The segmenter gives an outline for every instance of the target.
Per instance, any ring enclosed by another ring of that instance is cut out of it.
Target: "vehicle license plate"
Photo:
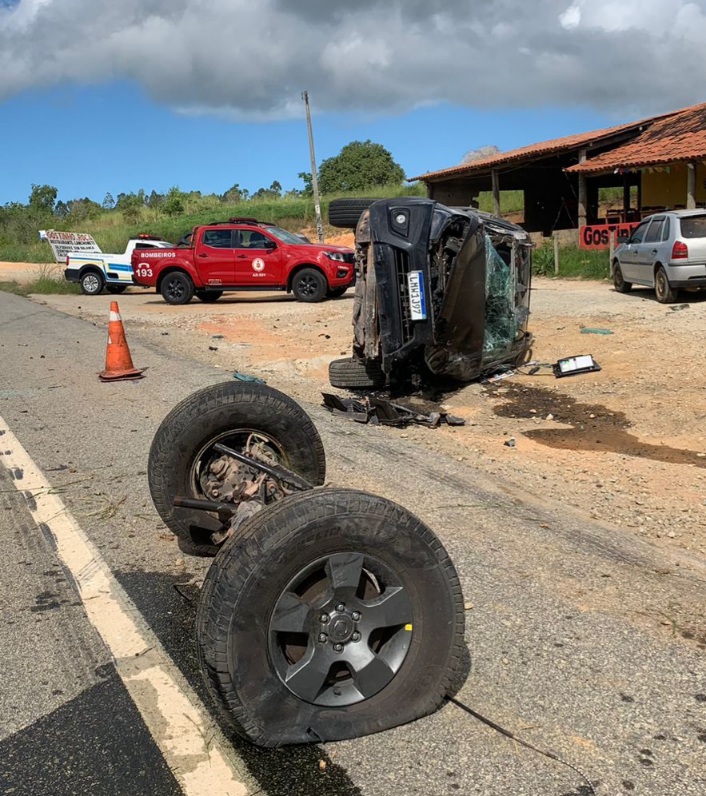
[[[412,321],[427,320],[427,311],[425,289],[422,271],[413,271],[408,274],[408,286],[410,298],[411,316]]]

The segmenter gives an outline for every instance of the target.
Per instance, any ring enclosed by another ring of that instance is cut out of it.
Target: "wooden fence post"
[[[554,272],[555,276],[559,276],[559,242],[558,237],[555,233],[553,237],[554,251]]]
[[[609,277],[612,276],[612,265],[614,256],[615,244],[615,239],[614,232],[610,230],[609,235],[609,258],[608,271]]]

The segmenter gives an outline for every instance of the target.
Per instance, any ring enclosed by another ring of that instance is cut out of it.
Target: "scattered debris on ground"
[[[334,415],[341,416],[359,423],[375,425],[384,425],[403,428],[411,424],[419,425],[431,428],[436,428],[443,424],[454,426],[460,426],[465,425],[465,420],[449,414],[443,410],[435,411],[425,414],[373,395],[368,395],[358,399],[350,398],[344,398],[328,393],[322,393],[324,407],[330,410]]]

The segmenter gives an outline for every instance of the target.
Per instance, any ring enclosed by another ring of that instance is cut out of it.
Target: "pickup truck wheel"
[[[205,303],[212,303],[218,300],[223,294],[223,290],[196,290],[195,292],[196,298]]]
[[[80,285],[82,292],[86,295],[98,295],[102,290],[104,286],[104,281],[102,276],[96,271],[89,271],[80,276]]]
[[[305,268],[295,274],[292,284],[292,292],[295,298],[299,301],[313,303],[321,301],[326,296],[328,286],[325,278],[322,273],[315,269],[311,268]]]
[[[346,292],[349,286],[344,286],[346,287],[341,287],[332,289],[328,291],[328,297],[334,299],[339,298],[343,296]]]
[[[386,379],[385,373],[377,361],[367,361],[352,357],[334,360],[329,365],[329,381],[333,387],[358,389],[377,388],[384,386]]]
[[[106,287],[107,292],[111,294],[120,294],[124,293],[127,288],[127,285],[121,285],[107,284]]]
[[[253,516],[227,541],[207,572],[199,603],[196,625],[199,660],[211,695],[234,730],[257,745],[272,747],[295,743],[324,742],[354,738],[404,724],[434,712],[448,695],[456,692],[465,673],[464,614],[462,590],[452,562],[436,535],[414,515],[388,500],[352,489],[325,489],[296,494]]]
[[[174,271],[166,275],[161,282],[160,291],[163,298],[169,304],[176,305],[180,305],[189,303],[194,295],[195,287],[190,277],[186,274],[180,271]]]
[[[317,430],[304,410],[290,398],[275,389],[262,384],[232,381],[207,387],[189,396],[174,408],[161,423],[152,442],[148,462],[148,482],[154,505],[165,524],[178,537],[183,553],[213,557],[219,548],[211,539],[211,533],[222,529],[223,523],[213,515],[202,511],[173,507],[175,496],[213,500],[215,496],[204,492],[204,474],[208,476],[210,465],[223,457],[212,447],[218,442],[242,452],[256,448],[316,485],[323,484],[325,476],[325,453]]]

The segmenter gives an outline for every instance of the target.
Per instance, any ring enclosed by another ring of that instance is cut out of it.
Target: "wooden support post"
[[[631,187],[629,181],[628,174],[624,172],[623,177],[623,212],[624,210],[623,220],[627,221],[629,217],[629,212],[631,208]]]
[[[687,200],[686,205],[687,209],[692,209],[696,208],[696,163],[687,163]]]
[[[498,170],[494,169],[491,172],[494,214],[499,217],[501,216],[500,196],[499,177]]]
[[[554,254],[554,270],[555,276],[559,276],[559,241],[558,237],[555,232],[553,236]]]
[[[578,223],[579,229],[587,224],[587,193],[586,178],[583,174],[579,174],[578,179]],[[582,149],[579,153],[579,164],[586,162],[586,150]]]

